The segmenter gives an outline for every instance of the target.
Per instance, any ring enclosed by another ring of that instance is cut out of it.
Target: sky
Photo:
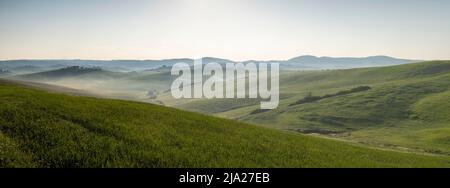
[[[97,0],[0,0],[0,60],[21,59],[141,59],[195,58],[205,56],[219,57],[235,60],[283,60],[302,55],[330,56],[335,57],[361,57],[377,55],[384,55],[419,60],[450,59],[450,0],[257,0]]]

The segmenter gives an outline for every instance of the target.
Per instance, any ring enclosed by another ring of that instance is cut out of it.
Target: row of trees
[[[337,92],[338,93],[323,95],[325,96],[313,96],[311,92],[308,92],[306,96],[303,98],[294,103],[290,104],[290,106],[296,105],[313,102],[323,99],[337,96],[346,95],[352,93],[360,92],[370,90],[368,89],[372,89],[368,86],[359,86],[349,90],[345,90]]]

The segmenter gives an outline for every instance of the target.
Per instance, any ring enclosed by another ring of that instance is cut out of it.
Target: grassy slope
[[[321,95],[334,93],[362,85],[376,85],[390,82],[393,83],[399,81],[408,81],[412,82],[419,81],[425,78],[429,78],[447,74],[447,76],[450,72],[450,62],[446,61],[438,61],[434,62],[417,63],[397,66],[374,68],[349,69],[345,70],[319,71],[295,71],[281,74],[280,79],[280,83],[281,107],[286,106],[304,97],[306,93],[311,92],[315,95]],[[253,108],[257,108],[256,104]]]
[[[233,110],[219,114],[226,117],[232,117],[253,123],[281,129],[298,129],[305,130],[312,129],[342,132],[341,137],[368,144],[398,148],[405,147],[415,150],[444,154],[450,154],[450,143],[449,139],[450,129],[449,119],[450,107],[449,93],[450,89],[450,61],[435,61],[390,67],[330,71],[295,73],[283,75],[281,82],[281,94],[292,96],[282,100],[278,109],[258,114],[248,115],[256,106]],[[321,95],[333,93],[361,85],[367,85],[373,88],[367,91],[329,98],[312,103],[293,106],[288,106],[303,97],[307,92],[311,92],[315,95]]]
[[[164,75],[154,71],[147,71],[142,73],[132,72],[125,73],[123,72],[113,72],[108,70],[87,68],[69,67],[48,71],[9,77],[7,79],[30,82],[42,83],[59,86],[71,88],[84,92],[87,94],[93,94],[107,98],[111,98],[147,102],[152,102],[147,95],[147,91],[156,91],[161,92],[168,89],[171,81],[168,74]]]
[[[99,99],[51,93],[0,81],[0,167],[32,167],[426,167],[435,167],[450,166],[450,158],[370,149],[348,143],[257,127],[243,123],[203,115],[150,104],[104,99]]]

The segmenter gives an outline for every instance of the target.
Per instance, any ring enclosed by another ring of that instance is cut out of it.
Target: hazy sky
[[[236,60],[249,60],[288,59],[295,56],[308,54],[320,56],[360,56],[383,55],[415,59],[450,59],[450,0],[314,0],[308,1],[292,0],[124,0],[0,0],[0,59],[52,59],[59,58],[82,59],[158,59],[184,57],[214,56]]]

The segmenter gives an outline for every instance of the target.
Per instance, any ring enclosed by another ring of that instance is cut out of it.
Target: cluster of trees
[[[345,90],[337,92],[338,93],[329,94],[322,96],[313,96],[311,92],[307,93],[307,95],[303,98],[294,103],[290,104],[290,106],[296,105],[313,102],[323,99],[337,96],[346,95],[352,93],[360,92],[365,91],[371,89],[369,86],[359,86],[349,90]]]
[[[72,66],[65,68],[69,70],[71,69],[74,70],[83,70],[96,71],[101,70],[101,67],[95,66],[91,67],[75,66]]]
[[[11,72],[9,70],[0,68],[0,74],[9,73]]]

